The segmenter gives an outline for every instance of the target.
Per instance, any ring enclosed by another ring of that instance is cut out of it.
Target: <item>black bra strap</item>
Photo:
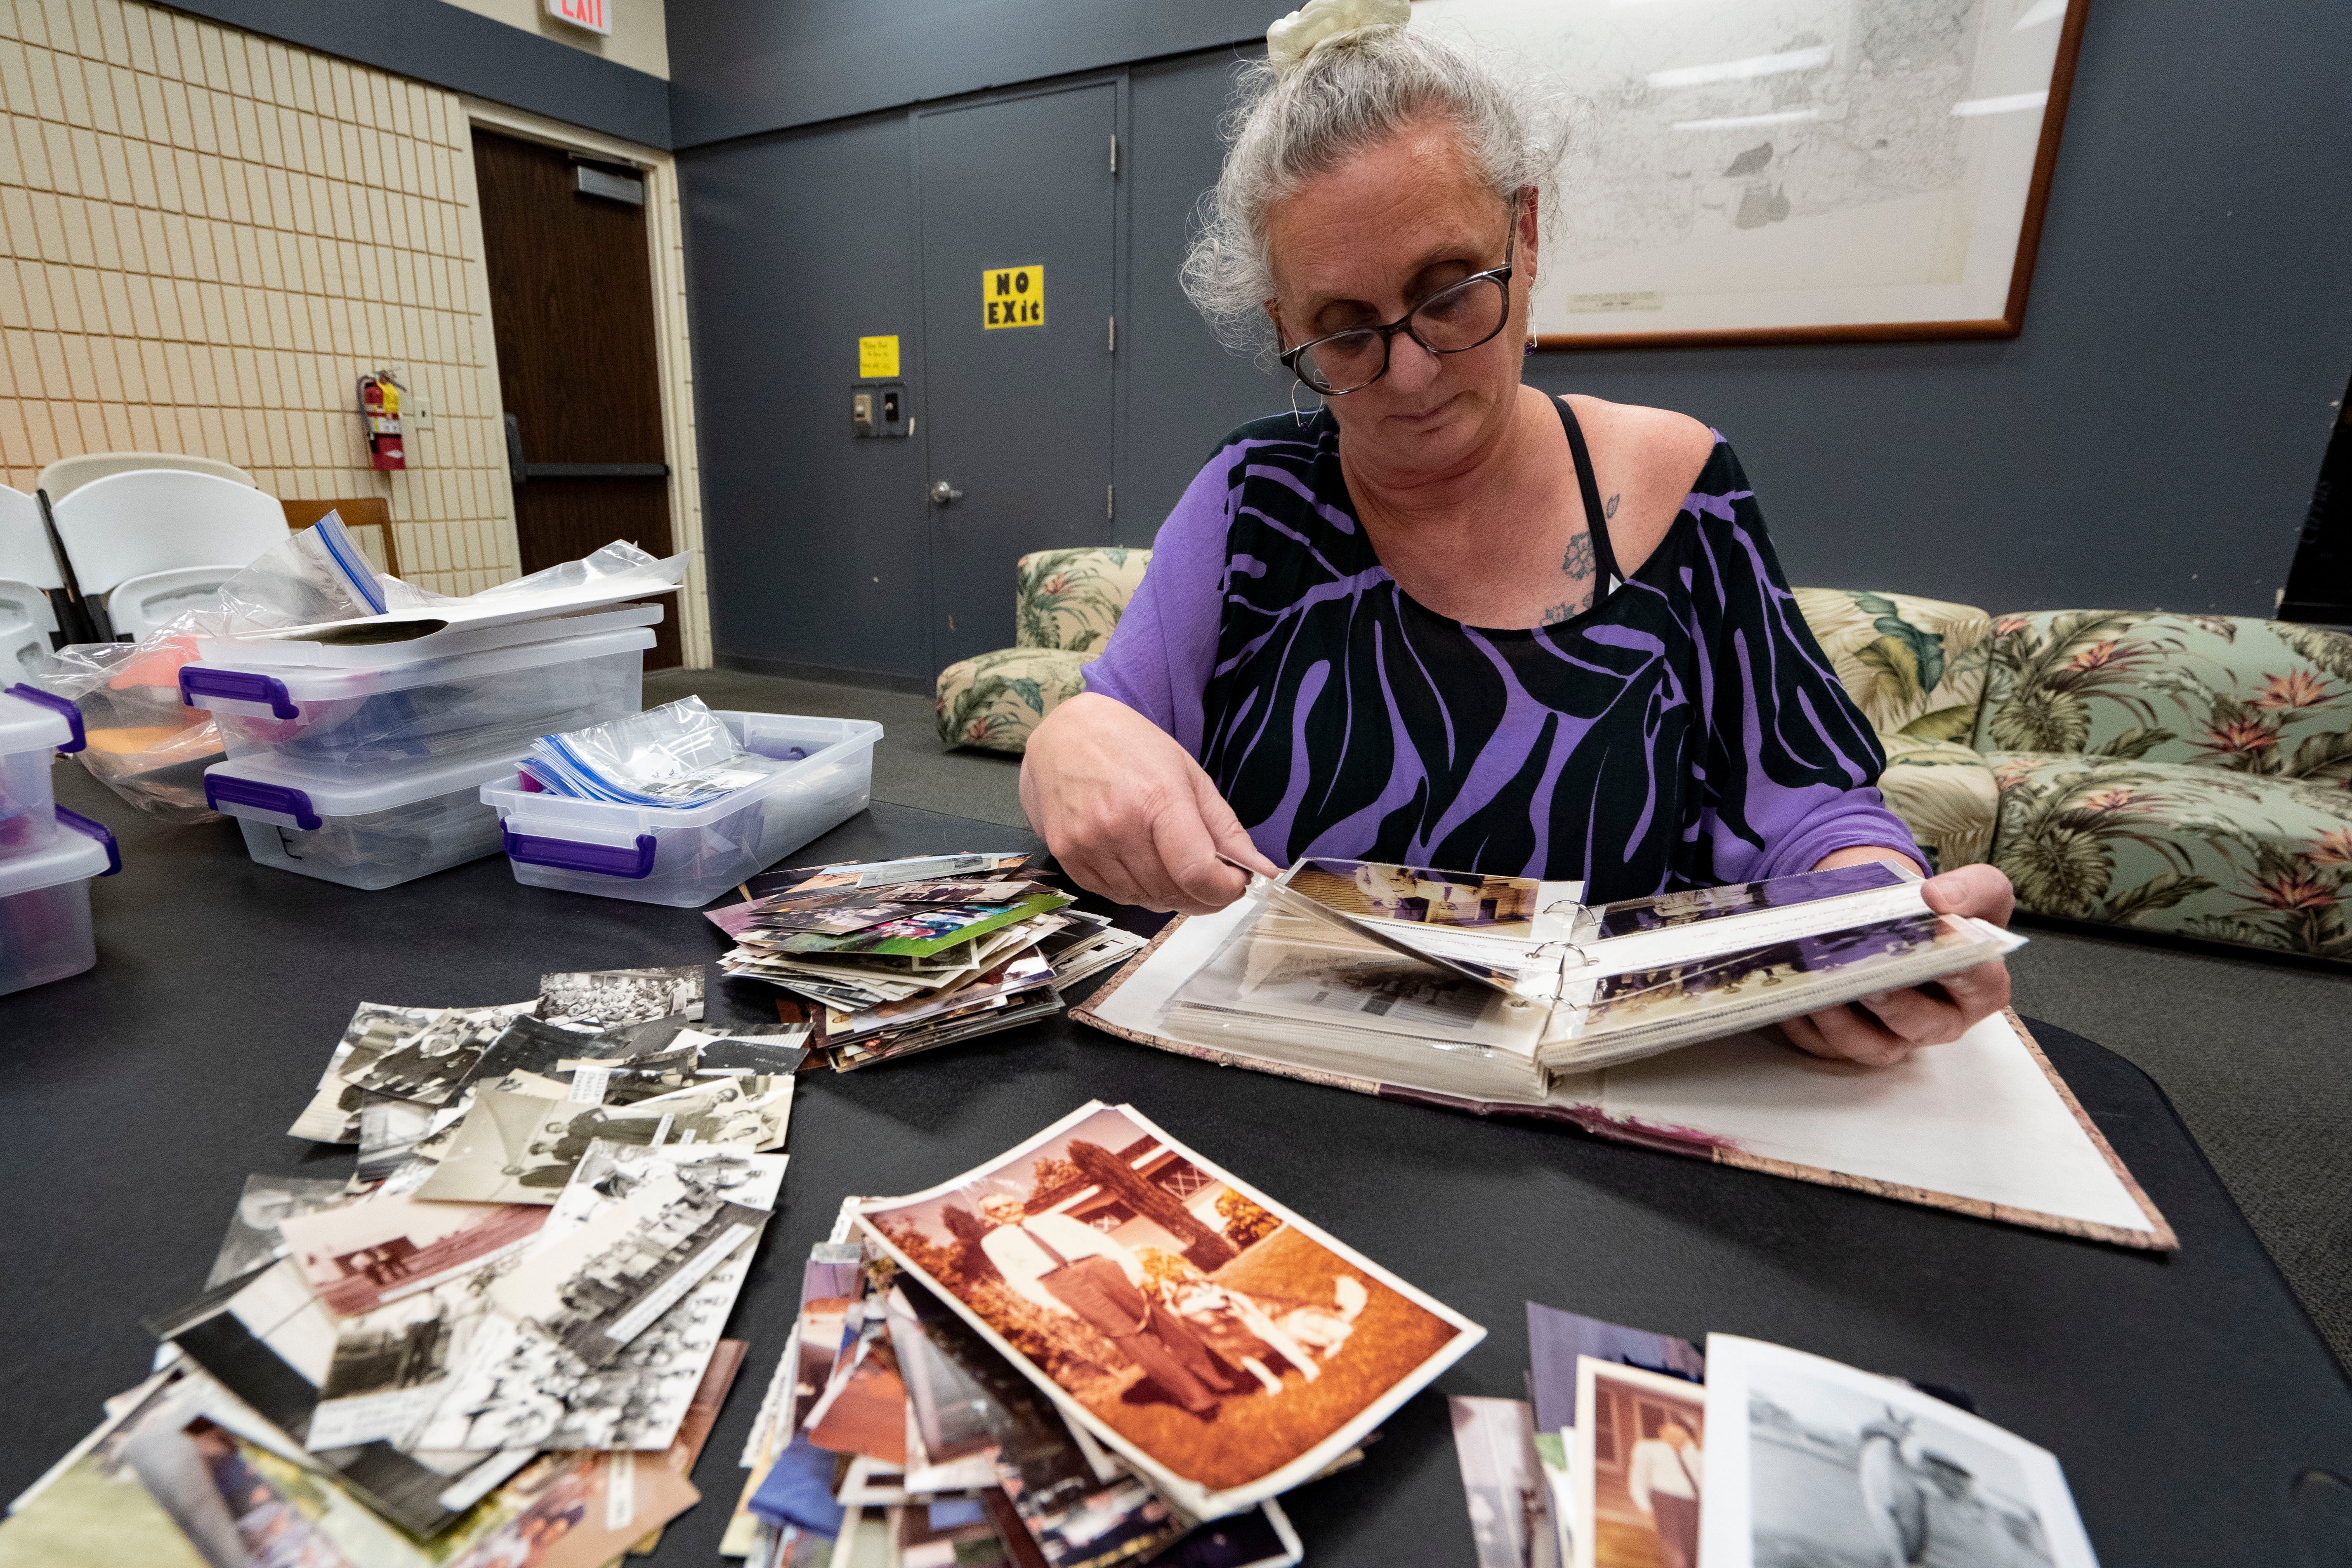
[[[1565,398],[1555,396],[1550,398],[1559,415],[1571,450],[1588,528],[1594,550],[1597,578],[1595,589],[1596,601],[1605,596],[1615,584],[1622,581],[1609,539],[1607,523],[1587,445],[1578,422]]]

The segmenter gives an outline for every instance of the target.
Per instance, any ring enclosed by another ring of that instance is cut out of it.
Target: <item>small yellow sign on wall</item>
[[[1042,264],[986,269],[983,273],[984,328],[988,330],[1039,326],[1045,323],[1045,281]]]
[[[894,379],[900,375],[899,338],[896,335],[861,337],[858,342],[859,376],[864,379]]]

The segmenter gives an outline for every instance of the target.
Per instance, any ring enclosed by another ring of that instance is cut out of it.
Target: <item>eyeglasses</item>
[[[1503,266],[1473,275],[1428,297],[1401,320],[1382,326],[1349,329],[1315,339],[1282,353],[1278,358],[1309,389],[1327,396],[1343,395],[1375,383],[1388,372],[1392,338],[1402,331],[1433,354],[1458,353],[1480,346],[1498,334],[1507,321],[1517,226],[1516,213]]]

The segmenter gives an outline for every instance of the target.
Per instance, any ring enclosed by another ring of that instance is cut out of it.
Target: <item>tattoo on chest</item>
[[[1563,558],[1561,571],[1569,577],[1580,580],[1590,578],[1594,571],[1595,555],[1590,531],[1580,531],[1570,542]]]
[[[1618,510],[1622,493],[1610,495],[1603,507],[1603,516],[1605,520],[1612,520]]]
[[[1542,626],[1550,626],[1573,618],[1591,607],[1594,599],[1592,592],[1588,588],[1578,601],[1559,603],[1546,608],[1538,624]]]

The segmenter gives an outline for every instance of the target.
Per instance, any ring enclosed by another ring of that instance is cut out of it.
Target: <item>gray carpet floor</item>
[[[2011,960],[2018,1010],[2107,1046],[2146,1071],[2165,1089],[2339,1358],[2352,1366],[2352,974],[2299,969],[2258,958],[2189,952],[2136,941],[2021,924],[2032,942]],[[875,764],[875,799],[1013,826],[1026,826],[1017,796],[1018,759],[940,747],[928,699],[822,683],[709,670],[649,676],[647,704],[696,693],[714,708],[878,720],[886,728]]]

